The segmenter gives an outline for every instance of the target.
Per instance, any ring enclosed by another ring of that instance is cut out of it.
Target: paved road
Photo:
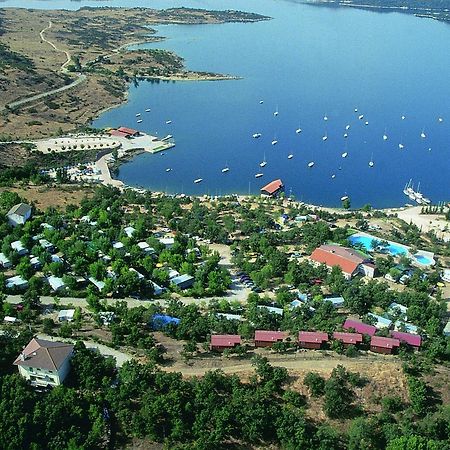
[[[111,177],[111,174],[108,166],[107,161],[110,157],[110,154],[106,154],[98,160],[96,161],[95,165],[97,169],[101,171],[102,177],[102,184],[107,185],[113,186],[119,188],[124,188],[124,183]]]

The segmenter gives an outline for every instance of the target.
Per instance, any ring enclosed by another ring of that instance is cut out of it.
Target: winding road
[[[8,104],[4,106],[0,106],[0,112],[7,109],[13,109],[22,105],[36,101],[65,91],[73,88],[77,86],[86,80],[86,75],[80,73],[76,74],[77,78],[73,82],[67,85],[38,94],[15,101]],[[55,51],[64,53],[66,57],[66,61],[62,64],[60,69],[62,73],[68,73],[67,66],[71,61],[71,57],[68,51],[59,49],[54,43],[45,38],[44,33],[52,28],[52,23],[50,20],[48,26],[46,27],[39,33],[41,40],[51,46]]]

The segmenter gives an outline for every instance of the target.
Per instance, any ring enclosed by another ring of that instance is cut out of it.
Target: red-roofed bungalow
[[[300,331],[298,338],[298,343],[300,347],[314,349],[320,349],[323,343],[328,341],[328,334],[324,332],[318,332]]]
[[[337,340],[342,342],[345,347],[347,347],[350,345],[356,345],[362,342],[362,334],[358,333],[340,332],[334,332],[333,335],[333,339]]]
[[[376,327],[372,325],[366,324],[362,322],[356,320],[350,319],[346,319],[346,320],[343,325],[344,330],[348,330],[352,329],[359,333],[366,334],[370,336],[374,335],[376,331]]]
[[[418,349],[421,345],[421,337],[422,336],[409,333],[396,331],[391,331],[391,337],[397,339],[401,342],[406,343]]]
[[[376,336],[372,336],[370,346],[370,350],[374,352],[387,354],[391,354],[394,350],[400,346],[400,342],[398,339],[394,339],[385,337]]]
[[[235,347],[241,344],[241,337],[238,335],[211,335],[211,339],[210,346],[211,350],[222,351],[226,349],[230,349]]]
[[[275,197],[279,194],[284,191],[284,185],[281,179],[277,179],[269,183],[260,189],[261,196],[266,197]]]
[[[276,342],[282,342],[287,336],[287,332],[277,331],[255,330],[255,336],[254,340],[255,344],[255,347],[265,347],[272,346]]]
[[[120,137],[125,137],[125,138],[129,136],[129,134],[125,133],[115,129],[111,130],[110,129],[109,133],[111,136]]]

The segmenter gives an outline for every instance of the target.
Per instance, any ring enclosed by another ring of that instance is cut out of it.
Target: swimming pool
[[[373,251],[372,243],[374,240],[380,243],[382,239],[366,234],[358,234],[358,233],[349,237],[350,243],[354,245],[357,244],[361,244],[365,250],[369,251]],[[383,247],[387,253],[391,254],[392,256],[407,255],[409,254],[408,249],[406,246],[388,241],[388,245],[384,246]]]
[[[420,266],[431,266],[435,264],[434,256],[431,252],[419,251],[413,255],[409,252],[409,248],[407,246],[390,241],[382,241],[388,244],[381,247],[385,252],[393,256],[399,256],[403,255],[411,258],[413,262]],[[361,244],[367,252],[371,252],[375,251],[371,244],[374,240],[381,244],[382,240],[374,236],[364,233],[356,233],[349,237],[348,239],[351,244]]]

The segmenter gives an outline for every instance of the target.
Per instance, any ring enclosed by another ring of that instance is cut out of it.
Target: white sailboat
[[[364,118],[364,115],[362,114],[358,116],[358,119],[361,120]]]
[[[438,120],[439,123],[442,123],[443,122],[443,118],[441,117],[439,117]]]
[[[276,145],[278,142],[278,141],[275,137],[274,139],[271,143],[272,145]]]
[[[151,110],[152,109],[149,108],[145,109],[145,113],[146,111],[147,113],[151,111]]]
[[[165,124],[166,122],[166,124],[170,124],[173,122],[170,120],[166,120]]]
[[[386,127],[383,135],[383,140],[386,141],[388,140],[388,136],[387,134]]]
[[[346,151],[344,152],[343,152],[341,156],[343,157],[341,158],[346,158],[348,156],[348,152]]]
[[[256,175],[255,173],[255,178],[259,178],[263,176],[265,174],[261,173],[257,173]]]
[[[136,113],[136,117],[140,117],[142,115],[140,113]]]
[[[138,124],[144,122],[142,121],[144,120],[141,119],[137,120],[137,122]]]
[[[345,130],[349,131],[348,130],[350,129],[350,125],[348,123],[345,128]]]
[[[368,120],[367,122],[366,120],[365,125],[368,126],[369,124]]]
[[[328,121],[328,117],[326,113],[325,116],[323,118],[324,121]]]
[[[302,131],[302,130],[300,127],[295,130],[296,134],[300,134]]]
[[[260,99],[259,104],[263,104],[264,102],[265,101],[261,100]]]
[[[341,197],[341,201],[344,201],[349,199],[349,196],[347,195],[345,195]]]
[[[420,136],[421,136],[421,138],[425,139],[426,137],[426,135],[423,129]]]
[[[329,138],[328,137],[326,132],[325,134],[322,138],[323,141],[325,141]]]
[[[173,170],[170,168],[166,168],[166,170],[164,171],[169,172]]]
[[[333,173],[331,176],[332,179],[335,179],[336,177],[335,173],[334,175]]]
[[[313,162],[315,161],[312,161],[308,163],[308,167],[311,168],[313,167],[315,163]]]
[[[279,112],[278,110],[278,106],[277,104],[276,109],[273,114],[274,116],[278,116]]]
[[[348,138],[348,133],[344,133],[343,137],[346,138]]]
[[[404,149],[404,144],[400,143],[398,145],[399,149]]]
[[[294,155],[293,154],[289,154],[287,158],[290,159],[292,159]]]
[[[251,136],[256,139],[257,139],[261,137],[261,133],[255,133]]]
[[[196,184],[200,183],[204,180],[202,178],[197,178],[199,179],[196,179],[193,181],[195,185]]]
[[[226,163],[224,168],[222,168],[221,172],[224,173],[230,172],[229,171],[230,169],[227,162]]]
[[[358,108],[355,108],[354,111],[355,113],[358,112]]]
[[[404,190],[403,188],[403,193],[408,196],[410,192],[411,187],[410,189],[410,187],[412,182],[412,180],[411,178],[407,184],[405,184]]]
[[[404,116],[403,114],[401,117],[401,120],[405,120],[406,118],[405,114]]]
[[[368,167],[373,167],[374,165],[373,156],[373,152],[371,155],[371,158],[368,164],[370,166]]]
[[[264,157],[262,162],[260,164],[259,163],[260,167],[265,167],[267,165],[266,156],[264,152]]]

